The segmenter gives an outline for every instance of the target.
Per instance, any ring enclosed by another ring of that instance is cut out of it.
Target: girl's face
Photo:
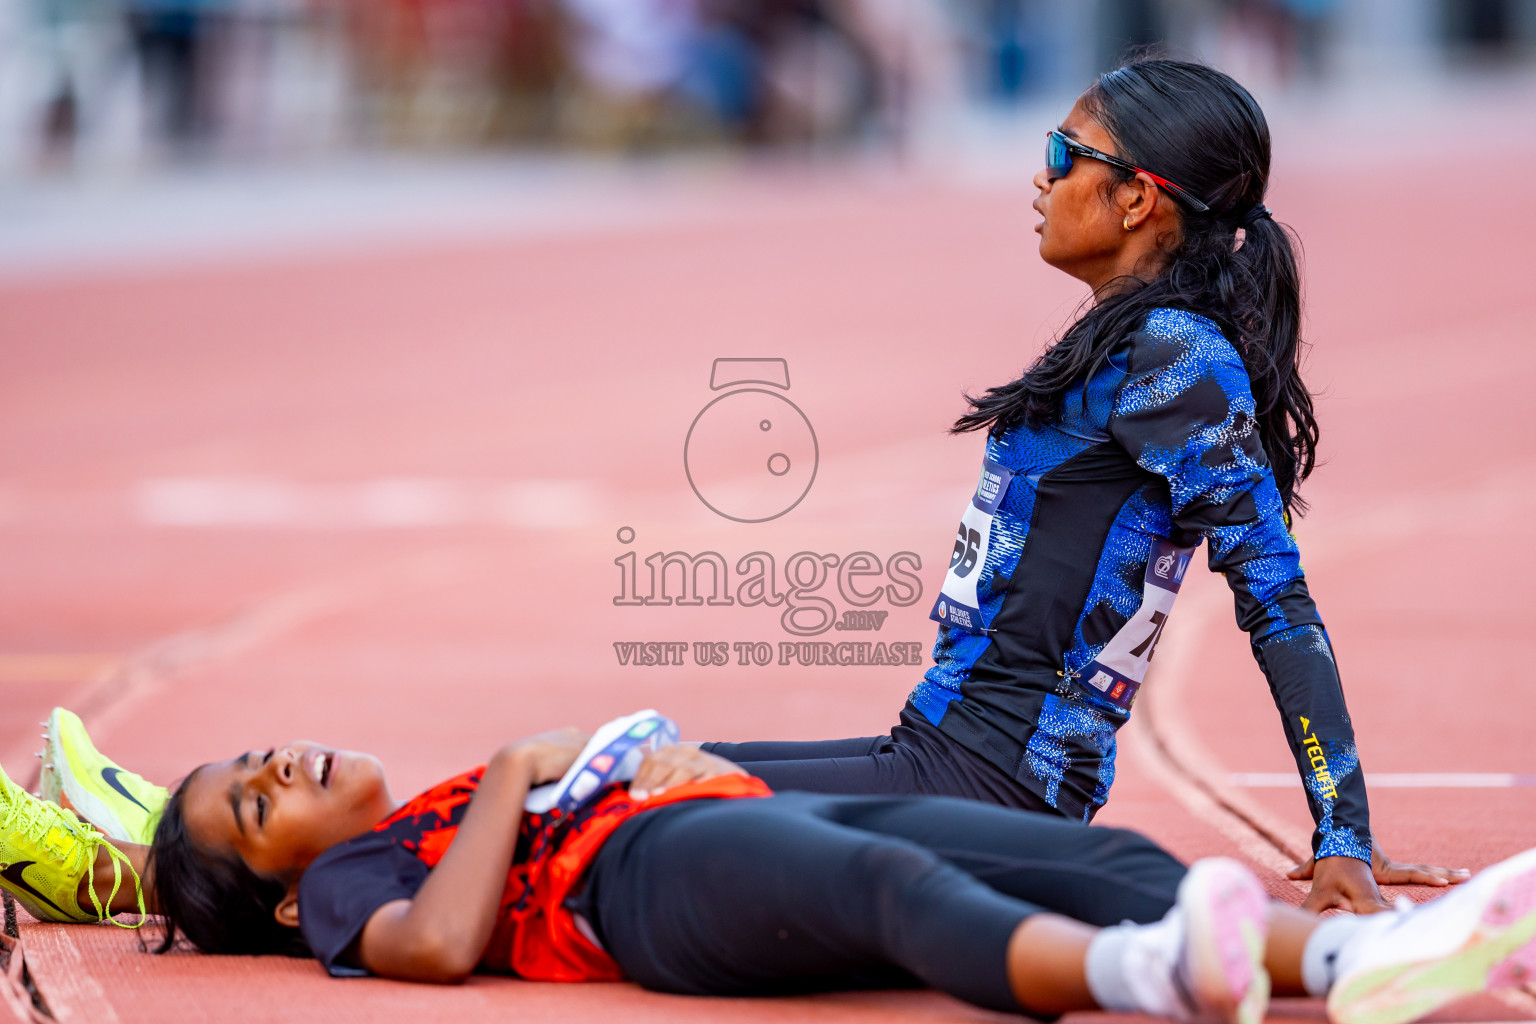
[[[369,754],[331,750],[309,742],[299,741],[263,752],[253,751],[226,761],[205,765],[188,778],[181,801],[187,829],[197,846],[214,854],[237,854],[256,874],[283,879],[295,879],[315,858],[334,845],[363,834],[394,810],[380,762]]]
[[[1114,169],[1102,161],[1074,156],[1070,172],[1052,181],[1043,167],[1032,180],[1040,194],[1032,205],[1043,217],[1034,229],[1041,235],[1039,254],[1046,263],[1095,287],[1123,272],[1129,255],[1134,263],[1135,251],[1144,248],[1159,225],[1147,223],[1145,233],[1126,231],[1126,214],[1140,204],[1135,200],[1144,193],[1135,180],[1123,186]],[[1086,113],[1081,97],[1058,128],[1063,134],[1108,155],[1119,156],[1118,147],[1107,131]],[[1146,197],[1156,205],[1156,197]]]

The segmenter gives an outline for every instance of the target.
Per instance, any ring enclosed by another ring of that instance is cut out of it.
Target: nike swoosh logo
[[[122,770],[115,767],[102,768],[100,774],[107,785],[127,799],[148,813],[153,813],[126,789],[117,777]]]
[[[40,902],[52,908],[61,915],[65,917],[73,917],[41,893],[25,880],[23,873],[25,868],[34,865],[35,861],[23,861],[12,864],[0,873],[0,877]]]

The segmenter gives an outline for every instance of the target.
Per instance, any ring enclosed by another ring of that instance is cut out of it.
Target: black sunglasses
[[[1075,141],[1058,130],[1050,130],[1047,135],[1046,160],[1047,177],[1051,180],[1063,177],[1069,172],[1073,164],[1073,156],[1094,159],[1136,173],[1145,174],[1159,186],[1187,205],[1195,212],[1210,212],[1209,206],[1176,184],[1156,174]]]

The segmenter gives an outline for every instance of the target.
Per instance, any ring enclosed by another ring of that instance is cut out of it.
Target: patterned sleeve
[[[1329,640],[1307,588],[1296,543],[1285,526],[1282,503],[1258,433],[1250,381],[1238,353],[1209,320],[1179,311],[1155,310],[1128,350],[1127,377],[1117,395],[1109,432],[1143,467],[1167,480],[1177,542],[1188,544],[1201,536],[1209,542],[1209,567],[1223,574],[1234,594],[1238,624],[1249,633],[1255,658],[1267,678],[1316,823],[1312,849],[1316,857],[1343,855],[1370,861],[1371,839],[1367,798],[1352,729]]]

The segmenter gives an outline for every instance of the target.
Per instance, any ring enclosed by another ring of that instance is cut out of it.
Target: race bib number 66
[[[948,570],[938,598],[930,614],[930,618],[946,625],[976,633],[985,632],[980,610],[977,586],[981,567],[985,565],[995,514],[1008,489],[1014,474],[1006,467],[989,459],[984,464],[975,494],[967,506],[959,526]]]

